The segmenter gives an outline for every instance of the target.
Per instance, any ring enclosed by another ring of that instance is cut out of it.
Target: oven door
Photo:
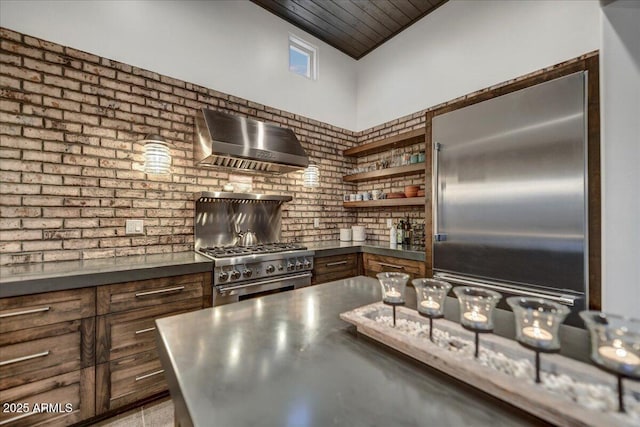
[[[258,280],[224,286],[214,286],[213,301],[214,306],[227,304],[241,300],[258,297],[266,294],[296,289],[311,285],[312,272],[306,272],[304,273],[281,276],[262,280]]]

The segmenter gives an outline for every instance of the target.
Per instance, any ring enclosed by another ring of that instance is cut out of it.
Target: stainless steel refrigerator
[[[436,116],[432,119],[433,163],[433,210],[434,238],[433,255],[434,275],[452,283],[485,287],[500,291],[505,296],[516,295],[538,296],[568,305],[574,313],[567,322],[576,324],[576,312],[588,307],[587,156],[586,72],[579,72]]]

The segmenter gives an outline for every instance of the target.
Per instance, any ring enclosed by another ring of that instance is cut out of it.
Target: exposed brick
[[[38,58],[38,59],[43,57],[43,52],[39,49],[34,48],[25,46],[24,45],[5,40],[3,40],[0,44],[1,49],[12,52],[18,54],[22,56],[26,56],[32,58]]]
[[[4,75],[0,75],[0,87],[4,87],[12,89],[18,89],[18,91],[21,87],[21,81],[18,79],[9,77]]]
[[[49,75],[44,75],[44,84],[77,91],[80,90],[81,83],[66,77],[53,76]]]
[[[41,82],[42,78],[41,73],[32,70],[19,67],[7,64],[2,66],[1,70],[2,74],[19,79],[24,80],[35,82]]]

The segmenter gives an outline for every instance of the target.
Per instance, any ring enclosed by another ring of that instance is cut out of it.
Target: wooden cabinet
[[[146,280],[98,287],[98,314],[96,323],[96,410],[98,414],[112,410],[167,390],[167,386],[158,356],[155,338],[155,319],[200,309],[211,304],[206,302],[206,298],[210,298],[211,273],[199,273],[152,280]]]
[[[0,392],[3,409],[0,413],[0,424],[12,426],[33,425],[67,425],[95,415],[94,381],[95,375],[94,369],[95,359],[94,347],[95,333],[95,288],[86,288],[78,290],[53,292],[0,299]]]
[[[0,425],[16,427],[29,426],[66,426],[90,418],[95,415],[94,406],[94,368],[90,367],[79,370],[72,371],[1,391],[3,408],[7,408],[9,412],[0,411]]]
[[[360,275],[360,254],[354,253],[333,256],[317,257],[314,260],[314,264],[312,280],[312,284],[318,284],[332,281],[355,276]]]
[[[400,272],[409,274],[411,279],[423,277],[427,277],[427,271],[425,261],[420,261],[410,260],[393,257],[364,253],[363,256],[363,263],[365,275],[375,278],[377,273],[384,272]]]
[[[168,390],[155,344],[155,319],[212,306],[212,273],[198,273],[163,278],[14,297],[0,299],[0,403],[9,405],[6,411],[0,411],[0,426],[61,426],[76,423]]]

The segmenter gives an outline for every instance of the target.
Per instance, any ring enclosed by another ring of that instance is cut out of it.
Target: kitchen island
[[[177,426],[197,426],[390,426],[413,425],[454,426],[485,426],[544,425],[541,421],[508,406],[355,333],[352,327],[339,319],[339,313],[380,300],[380,290],[377,280],[362,276],[156,320],[160,356],[175,408]]]

